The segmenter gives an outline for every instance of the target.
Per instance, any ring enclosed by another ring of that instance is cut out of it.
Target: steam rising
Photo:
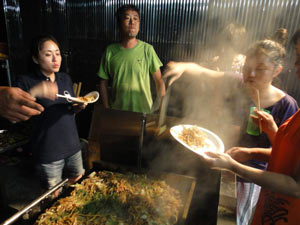
[[[193,124],[210,130],[219,136],[225,144],[225,150],[238,145],[239,134],[243,132],[240,127],[244,121],[248,119],[242,116],[248,110],[249,98],[242,89],[242,85],[235,79],[228,77],[223,79],[219,79],[195,76],[189,74],[185,74],[171,86],[172,90],[169,105],[168,115],[183,119],[174,125],[181,124]],[[199,199],[198,207],[215,207],[213,200],[211,206],[202,206],[200,202],[207,203],[209,199],[215,200],[215,194],[218,193],[219,172],[207,168],[204,161],[194,153],[187,150],[175,141],[170,139],[153,142],[149,145],[154,155],[147,154],[152,170],[160,170],[168,172],[174,172],[195,177],[198,183],[195,194],[200,198],[200,193],[206,193],[206,200]],[[189,49],[183,47],[179,49],[171,49],[170,52],[178,52],[188,57],[177,60],[179,61],[193,61],[211,69],[225,71],[233,71],[232,65],[234,56],[244,53],[248,45],[247,35],[243,27],[237,24],[239,32],[235,32],[231,23],[232,38],[223,30],[219,31],[220,36],[214,39],[215,43],[209,41],[207,46],[194,45]],[[198,58],[195,60],[191,60],[191,53],[193,50]],[[240,67],[239,70],[234,72],[241,74],[242,69]],[[176,55],[170,57],[176,59]],[[264,35],[266,38],[270,33]],[[218,56],[217,60],[214,56]]]

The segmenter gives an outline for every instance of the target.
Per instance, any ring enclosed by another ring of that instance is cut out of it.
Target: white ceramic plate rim
[[[218,153],[224,153],[224,145],[221,139],[215,134],[209,130],[195,125],[175,125],[177,126],[173,126],[170,130],[171,135],[180,143],[186,147],[188,149],[199,155],[206,156],[207,158],[207,156],[203,151],[196,149],[195,149],[188,145],[184,142],[178,138],[178,129],[182,129],[183,127],[188,128],[193,126],[196,127],[205,134],[208,134],[212,136],[218,144],[219,146],[220,147],[216,146],[218,150]]]
[[[91,103],[95,103],[99,98],[99,93],[97,91],[93,91],[89,93],[84,96],[85,97],[93,96],[94,98],[94,100],[89,102],[86,102],[90,104]]]

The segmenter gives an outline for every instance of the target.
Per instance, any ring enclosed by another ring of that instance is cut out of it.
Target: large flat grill
[[[93,169],[86,174],[81,180],[85,179],[91,172],[105,170],[115,172],[123,173],[127,172],[140,173],[146,173],[149,177],[158,178],[163,178],[166,182],[169,185],[173,188],[177,189],[180,193],[181,198],[183,203],[182,209],[179,214],[177,225],[184,225],[187,217],[195,186],[196,182],[194,178],[188,176],[166,173],[148,172],[142,171],[132,168],[121,166],[114,164],[99,161],[94,163]],[[29,224],[33,224],[40,214],[47,208],[51,207],[54,201],[47,201],[52,192],[65,185],[68,180],[65,180],[59,184],[49,191],[45,193],[14,215],[2,223],[3,225],[16,224],[22,224],[26,225]],[[73,188],[69,187],[64,189],[60,197],[65,197],[71,192]],[[38,206],[42,209],[41,212],[34,214],[30,214],[30,212],[33,208]],[[24,219],[24,214],[28,215],[26,219]]]

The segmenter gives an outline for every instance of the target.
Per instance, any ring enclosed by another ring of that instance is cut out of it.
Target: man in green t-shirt
[[[146,43],[136,38],[139,31],[140,21],[139,9],[133,5],[124,5],[118,9],[116,14],[118,25],[121,35],[121,42],[109,45],[101,59],[98,75],[101,79],[100,84],[100,88],[101,98],[105,108],[109,108],[109,105],[107,89],[107,82],[110,78],[112,81],[112,95],[111,108],[120,110],[150,113],[152,106],[152,99],[150,85],[150,74],[151,74],[155,82],[157,94],[160,97],[165,94],[165,86],[161,76],[160,68],[162,64],[156,53],[152,45]]]

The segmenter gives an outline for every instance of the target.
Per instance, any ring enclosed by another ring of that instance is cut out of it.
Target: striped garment
[[[237,185],[237,225],[247,225],[251,223],[251,221],[252,215],[256,206],[261,188],[261,187],[253,183],[245,182],[237,182],[236,187]]]

